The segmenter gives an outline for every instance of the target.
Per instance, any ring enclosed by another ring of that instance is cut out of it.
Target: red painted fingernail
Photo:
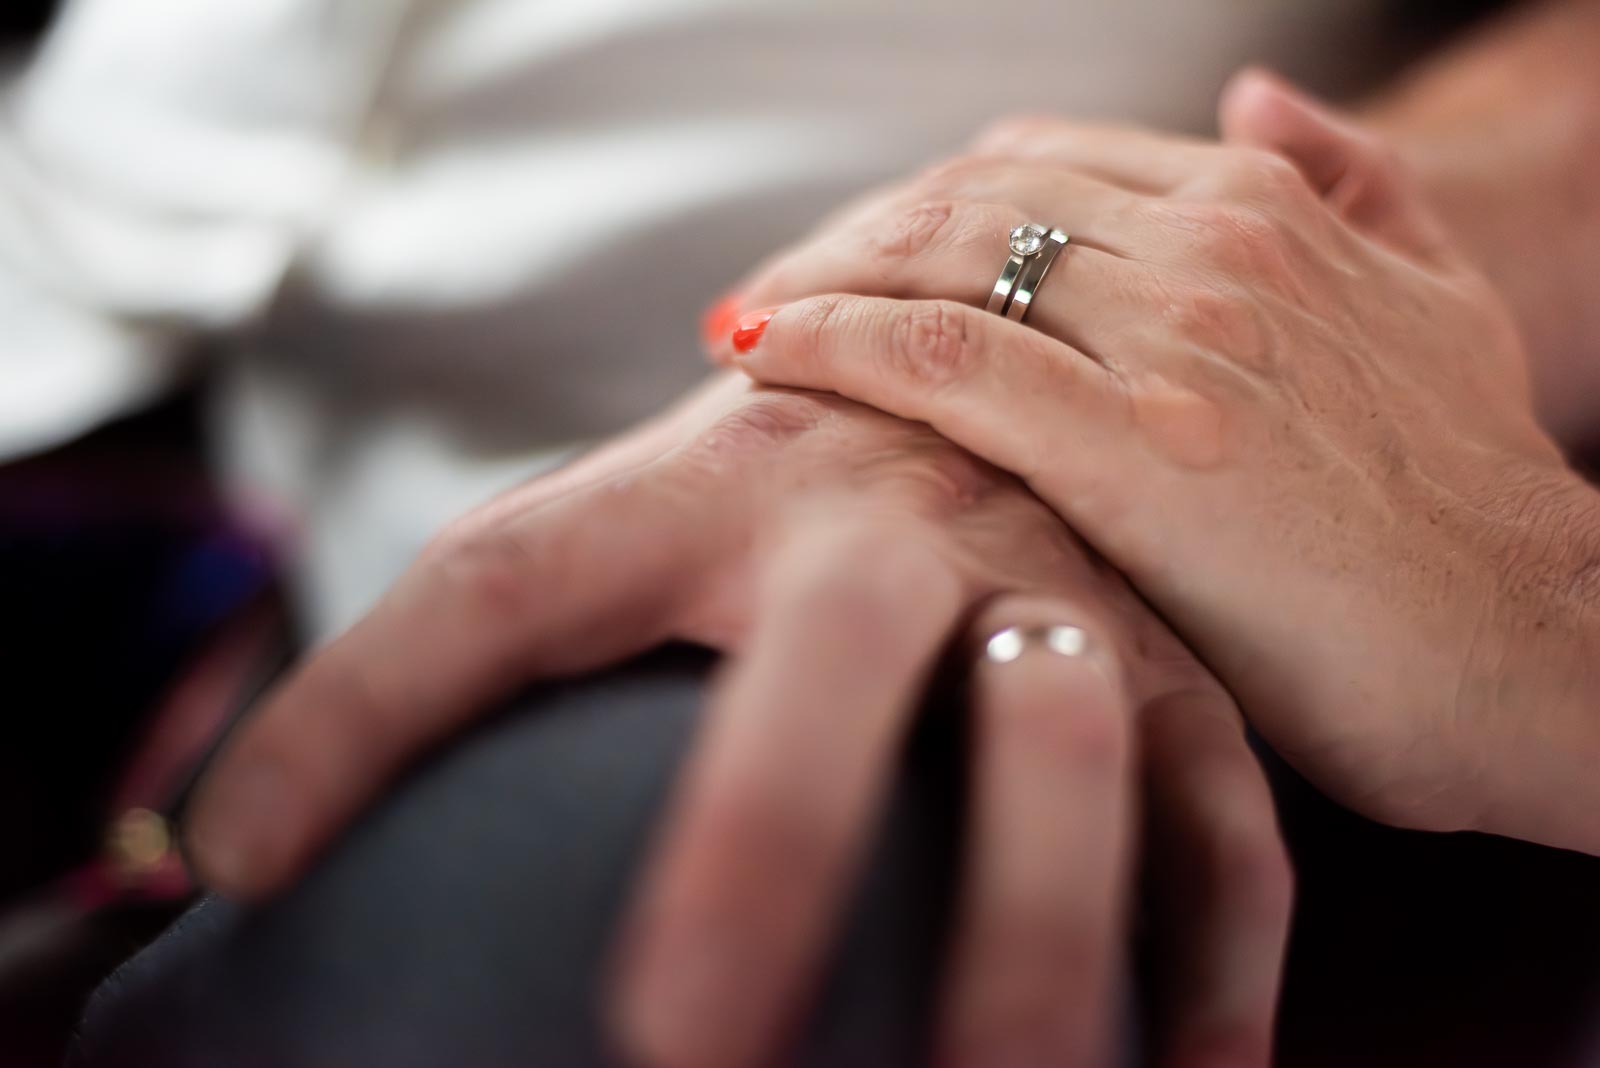
[[[741,293],[730,290],[706,309],[701,318],[702,337],[708,347],[716,346],[723,342],[736,327],[741,306]]]
[[[777,312],[778,308],[769,308],[748,313],[739,319],[736,328],[732,334],[732,345],[739,354],[749,353],[758,344],[770,321]]]

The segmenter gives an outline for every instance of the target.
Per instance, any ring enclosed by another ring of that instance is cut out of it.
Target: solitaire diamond
[[[1038,253],[1044,246],[1048,232],[1042,227],[1035,224],[1027,223],[1018,226],[1011,231],[1009,237],[1009,245],[1012,251],[1019,256],[1028,257]]]

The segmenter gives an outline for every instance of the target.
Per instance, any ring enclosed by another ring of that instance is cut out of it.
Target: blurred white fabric
[[[700,308],[762,255],[796,236],[848,193],[954,150],[989,119],[1017,111],[1134,119],[1168,129],[1209,130],[1216,87],[1239,64],[1261,60],[1317,82],[1360,76],[1358,57],[1382,55],[1378,0],[1013,0],[1012,4],[817,0],[73,0],[32,65],[6,93],[0,143],[0,458],[48,447],[142,403],[171,384],[199,352],[223,364],[214,412],[219,464],[242,501],[288,518],[308,624],[323,635],[359,614],[440,524],[580,440],[618,429],[670,399],[704,374],[695,333]]]

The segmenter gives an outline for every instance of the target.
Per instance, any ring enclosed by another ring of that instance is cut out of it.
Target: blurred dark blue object
[[[0,909],[16,894],[64,871],[97,849],[104,826],[106,795],[130,745],[185,661],[216,628],[269,585],[272,569],[263,548],[231,522],[205,477],[194,398],[186,394],[51,453],[0,468],[0,640],[4,640],[6,670],[0,693],[0,806],[12,836],[0,860]]]

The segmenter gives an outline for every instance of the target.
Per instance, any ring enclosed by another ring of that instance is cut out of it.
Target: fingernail
[[[738,354],[746,354],[753,350],[761,339],[770,321],[779,309],[769,308],[748,313],[739,319],[736,328],[732,334],[732,344]]]
[[[701,320],[702,339],[708,347],[713,347],[721,344],[737,326],[742,303],[741,294],[737,291],[729,291],[708,307],[703,314]]]
[[[204,885],[228,897],[249,898],[289,844],[287,832],[294,816],[281,771],[270,761],[255,761],[238,768],[223,768],[223,774],[203,787],[192,818],[184,825],[183,852]]]

